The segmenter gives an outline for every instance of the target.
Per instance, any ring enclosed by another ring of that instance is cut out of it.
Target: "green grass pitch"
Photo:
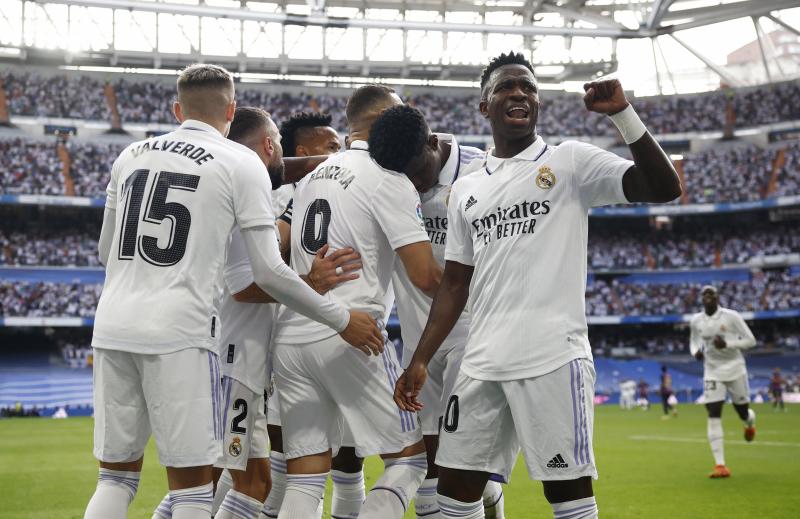
[[[758,405],[758,434],[754,444],[745,444],[742,437],[742,427],[731,406],[726,406],[723,417],[725,430],[727,464],[734,474],[730,480],[709,480],[706,476],[714,464],[705,438],[706,421],[703,407],[682,404],[678,418],[662,421],[660,409],[624,411],[612,406],[599,406],[596,411],[595,430],[595,450],[601,477],[595,485],[601,516],[614,519],[641,518],[796,518],[800,509],[800,406],[791,406],[790,413],[776,414],[767,406]],[[7,519],[73,519],[82,517],[84,507],[94,489],[97,467],[91,454],[92,420],[85,417],[65,420],[35,419],[0,419],[0,487],[3,496],[0,517]],[[542,495],[540,484],[529,480],[521,462],[516,465],[511,484],[506,487],[506,515],[510,518],[552,518],[551,510]],[[129,518],[148,519],[166,490],[165,473],[158,465],[152,441],[146,453],[144,472],[138,494],[130,509]],[[367,486],[371,486],[382,468],[379,459],[368,459],[367,464]]]

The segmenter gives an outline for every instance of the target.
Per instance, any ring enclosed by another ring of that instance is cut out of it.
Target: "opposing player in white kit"
[[[241,229],[257,284],[285,303],[341,331],[347,340],[368,351],[382,349],[382,337],[370,316],[350,311],[311,290],[280,258],[270,206],[270,185],[266,169],[253,151],[225,139],[235,108],[233,80],[225,69],[211,65],[193,65],[178,77],[175,115],[182,124],[177,131],[129,145],[113,164],[99,246],[101,260],[106,266],[106,280],[96,314],[93,340],[94,360],[95,455],[100,461],[100,480],[84,514],[87,519],[123,519],[137,489],[145,446],[152,431],[162,464],[167,467],[172,515],[176,519],[210,518],[213,464],[221,454],[220,374],[217,353],[218,329],[216,284],[220,276],[227,239],[235,223]]]
[[[756,346],[755,338],[744,320],[738,312],[719,306],[719,297],[716,288],[712,286],[704,286],[701,290],[701,294],[704,311],[693,315],[690,325],[690,352],[695,358],[704,362],[704,400],[708,415],[707,433],[715,463],[715,468],[708,476],[712,478],[730,478],[730,472],[725,463],[724,452],[724,440],[721,416],[726,395],[730,394],[734,408],[744,424],[744,438],[749,442],[755,438],[755,412],[749,408],[750,395],[747,371],[742,351]]]
[[[336,154],[341,146],[338,133],[331,125],[332,116],[314,112],[302,112],[295,114],[281,125],[280,131],[286,157],[304,157]],[[331,513],[334,517],[344,517],[357,513],[365,497],[365,487],[363,471],[363,459],[356,457],[354,447],[342,446],[332,461],[331,477],[333,482]],[[286,462],[283,449],[279,403],[279,389],[274,383],[270,385],[267,417],[271,451],[272,488],[262,513],[265,518],[276,518],[283,500],[286,482]],[[291,208],[287,209],[297,183],[290,183],[273,192],[273,200],[279,199],[274,209],[281,211],[277,224],[281,238],[281,251],[285,261],[290,262],[290,248]],[[321,501],[315,518],[321,517],[323,506]]]
[[[680,196],[681,186],[672,164],[629,106],[618,80],[587,83],[584,101],[588,110],[612,115],[635,159],[633,163],[593,146],[569,140],[558,146],[548,145],[534,132],[539,108],[538,89],[532,66],[522,55],[513,53],[493,59],[482,75],[480,111],[491,123],[495,147],[480,171],[456,181],[450,193],[445,271],[420,343],[404,375],[398,380],[395,397],[403,410],[420,410],[419,394],[427,375],[427,366],[458,319],[469,298],[472,321],[463,362],[444,417],[438,454],[440,515],[445,518],[484,518],[482,492],[491,473],[508,477],[521,447],[530,477],[541,481],[556,518],[582,519],[598,517],[591,481],[596,475],[592,445],[594,373],[585,317],[586,250],[589,208],[601,205],[639,201],[665,202]]]
[[[369,153],[377,163],[387,169],[401,172],[412,178],[421,198],[424,221],[436,260],[443,268],[447,228],[447,203],[452,183],[476,170],[468,165],[481,163],[486,153],[476,148],[459,145],[452,134],[432,134],[422,113],[414,107],[403,105],[386,110],[374,124],[369,139]],[[418,517],[429,517],[438,512],[436,489],[438,482],[438,471],[435,462],[441,420],[461,363],[469,329],[469,312],[464,312],[428,366],[428,379],[419,398],[424,405],[420,413],[428,460],[428,473],[415,498],[415,508]],[[404,348],[403,365],[407,367],[421,336],[429,313],[432,300],[411,283],[402,265],[396,265],[392,280],[397,300],[397,308]],[[486,517],[504,518],[502,487],[498,482],[490,481],[483,495]]]
[[[275,344],[274,370],[280,398],[284,448],[288,470],[287,487],[279,518],[312,518],[323,492],[325,479],[331,466],[331,454],[341,443],[341,416],[352,431],[358,457],[381,454],[387,468],[367,496],[357,518],[401,518],[427,472],[425,449],[416,413],[399,411],[392,401],[393,384],[401,371],[391,347],[385,349],[380,359],[351,354],[329,330],[289,310],[282,315]],[[335,248],[350,246],[360,253],[363,266],[360,279],[335,287],[328,295],[334,300],[345,301],[381,319],[384,315],[391,276],[396,255],[406,268],[413,283],[430,294],[438,284],[441,270],[437,265],[421,218],[419,197],[407,176],[381,169],[370,158],[366,142],[372,124],[382,111],[401,102],[390,88],[370,84],[355,91],[347,103],[347,117],[350,128],[350,149],[331,157],[298,184],[293,205],[291,262],[298,273],[306,272],[316,251],[326,243]]]

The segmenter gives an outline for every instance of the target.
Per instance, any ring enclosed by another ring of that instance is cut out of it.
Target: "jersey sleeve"
[[[702,351],[703,343],[699,333],[698,334],[695,318],[690,323],[690,355],[695,356],[698,352]]]
[[[736,336],[730,340],[726,340],[726,347],[738,349],[748,349],[754,347],[756,344],[756,340],[752,332],[746,322],[738,312],[731,312],[731,315],[735,324],[736,330]]]
[[[235,294],[242,291],[254,282],[254,278],[247,251],[244,241],[239,230],[235,229],[232,233],[229,242],[227,253],[226,263],[224,269],[224,279],[228,289],[231,294]]]
[[[267,170],[263,163],[253,154],[248,153],[231,173],[232,196],[233,208],[237,224],[240,229],[245,229],[260,226],[274,226],[275,222],[271,193],[271,186]]]
[[[449,198],[448,209],[448,231],[445,249],[445,261],[453,261],[470,266],[474,266],[474,255],[472,238],[469,224],[466,220],[461,210],[461,201],[458,191],[458,183],[453,185]]]
[[[109,182],[107,186],[105,208],[112,210],[116,210],[117,204],[117,199],[119,188],[119,181],[121,166],[120,166],[122,154],[113,162]],[[123,153],[128,150],[126,149]]]
[[[393,250],[414,243],[428,241],[428,236],[424,224],[420,199],[416,191],[410,181],[390,173],[384,173],[388,176],[378,186],[372,198],[372,209],[377,221],[387,238]]]
[[[291,198],[288,203],[286,208],[278,219],[285,222],[291,226],[292,222],[293,210],[293,198]]]
[[[582,200],[587,207],[593,207],[616,204],[629,203],[624,194],[622,180],[624,174],[634,163],[617,155],[587,143],[574,141],[570,143],[572,151],[574,173]]]

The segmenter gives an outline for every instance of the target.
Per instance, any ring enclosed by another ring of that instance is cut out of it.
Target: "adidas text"
[[[546,466],[549,468],[568,468],[569,466],[560,454],[557,454],[554,458],[549,461]]]

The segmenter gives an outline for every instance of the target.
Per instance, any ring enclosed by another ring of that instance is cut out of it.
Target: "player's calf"
[[[138,463],[139,470],[135,471],[116,470],[100,467],[97,486],[85,512],[84,519],[123,519],[127,517],[127,510],[137,491],[140,477],[141,459]]]
[[[353,447],[342,447],[332,461],[331,478],[333,482],[333,491],[331,507],[331,516],[340,519],[353,519],[358,517],[365,498],[365,487],[363,471],[363,459],[357,456]]]
[[[554,481],[543,481],[544,494],[553,509],[555,519],[593,519],[598,517],[598,510],[593,492],[591,477],[587,476],[572,480]]]
[[[360,513],[359,518],[364,519],[399,519],[403,517],[413,497],[422,483],[428,470],[424,443],[421,441],[405,449],[396,455],[384,455],[385,470],[368,494]]]

